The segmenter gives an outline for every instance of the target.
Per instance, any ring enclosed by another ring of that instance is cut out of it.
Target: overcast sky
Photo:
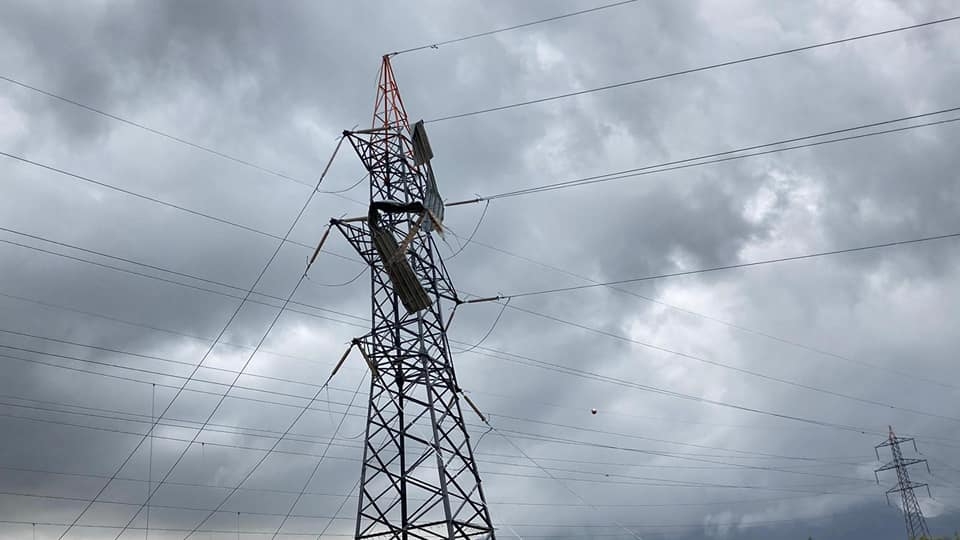
[[[0,16],[0,75],[260,166],[255,168],[0,80],[0,151],[35,163],[0,155],[0,435],[0,538],[58,538],[127,458],[160,412],[223,328],[298,213],[344,129],[369,125],[381,54],[596,6],[589,1],[449,2],[85,1],[7,0]],[[960,240],[947,239],[864,252],[514,299],[480,347],[454,356],[459,382],[499,431],[491,433],[465,408],[498,538],[833,538],[883,540],[904,538],[902,514],[883,500],[896,475],[873,477],[888,425],[916,441],[933,474],[914,466],[914,480],[929,483],[934,499],[919,499],[934,534],[960,530],[960,370],[955,357],[960,344]],[[450,208],[441,252],[461,293],[487,296],[611,281],[960,232],[957,124],[953,123],[774,154],[493,201]],[[451,202],[960,106],[960,21],[503,111],[428,123],[440,192]],[[246,476],[325,380],[349,341],[369,327],[369,277],[346,242],[336,235],[204,431],[196,434],[295,284],[329,217],[365,213],[366,183],[344,193],[316,195],[247,302],[181,396],[67,538],[113,538],[146,498],[147,487],[184,455],[150,505],[149,538],[182,538]],[[958,2],[688,0],[640,0],[619,7],[398,56],[392,61],[411,121],[448,116],[958,15]],[[345,538],[353,533],[368,381],[363,361],[354,355],[279,446],[195,538],[270,538],[286,514],[285,538]],[[461,308],[449,333],[457,351],[487,335],[501,308],[492,303]],[[346,146],[321,189],[350,189],[364,172]],[[44,165],[189,209],[192,214],[36,165]],[[142,511],[123,538],[142,538],[147,520]],[[290,508],[321,455],[325,455],[304,496]]]

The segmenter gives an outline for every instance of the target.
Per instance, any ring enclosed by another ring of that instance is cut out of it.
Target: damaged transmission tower
[[[330,220],[371,268],[372,327],[370,334],[355,341],[371,368],[371,381],[356,527],[356,539],[494,539],[494,532],[461,408],[461,393],[456,379],[446,332],[450,320],[443,317],[461,303],[451,283],[434,241],[433,233],[442,234],[443,206],[431,165],[433,155],[422,121],[410,127],[388,56],[383,57],[372,129],[343,132],[370,175],[370,202],[367,216]]]

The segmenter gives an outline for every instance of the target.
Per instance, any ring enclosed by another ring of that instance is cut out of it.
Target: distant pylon
[[[355,538],[385,540],[493,540],[494,531],[461,408],[461,392],[456,379],[446,332],[454,308],[461,303],[435,246],[433,235],[443,233],[443,207],[430,161],[433,155],[422,121],[410,126],[393,74],[389,56],[383,58],[371,129],[343,132],[370,175],[370,200],[367,215],[331,221],[371,268],[372,331],[355,342],[372,370]]]
[[[904,458],[900,447],[901,443],[912,442],[915,450],[917,452],[916,441],[912,438],[896,437],[892,427],[889,427],[888,439],[874,448],[879,461],[879,449],[883,447],[890,447],[892,455],[892,460],[874,471],[879,485],[879,472],[896,469],[898,481],[897,485],[887,490],[886,494],[888,505],[890,493],[900,493],[908,540],[931,539],[930,533],[914,492],[915,488],[925,487],[930,495],[929,485],[924,483],[917,483],[910,480],[907,468],[912,465],[922,463],[926,465],[929,473],[929,465],[926,459]]]

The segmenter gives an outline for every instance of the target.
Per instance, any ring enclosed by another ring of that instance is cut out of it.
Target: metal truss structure
[[[908,540],[932,539],[924,517],[913,489],[925,487],[930,495],[928,484],[914,482],[910,480],[907,468],[912,465],[923,463],[927,466],[929,473],[929,466],[926,459],[904,458],[900,447],[902,443],[912,442],[917,452],[916,443],[913,438],[897,437],[890,426],[888,439],[874,448],[879,461],[879,448],[890,447],[892,455],[892,460],[874,471],[879,484],[879,472],[890,470],[896,470],[898,481],[897,485],[889,489],[886,493],[888,504],[890,493],[900,493]]]
[[[435,245],[432,233],[442,233],[442,207],[430,163],[432,154],[421,122],[411,130],[388,57],[383,58],[372,129],[344,133],[370,174],[370,206],[368,216],[330,221],[347,239],[371,269],[372,330],[358,341],[372,372],[356,528],[356,539],[494,539],[494,532],[461,408],[460,391],[453,367],[443,314],[450,313],[460,302]]]

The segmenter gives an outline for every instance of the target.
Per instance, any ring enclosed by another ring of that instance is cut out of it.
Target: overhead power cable
[[[247,301],[279,254],[287,240],[311,203],[330,167],[343,141],[341,137],[317,182],[315,189],[311,190],[304,203],[292,221],[286,232],[235,309],[191,373],[158,416],[157,422],[167,413],[209,356],[237,317]],[[227,390],[220,398],[213,410],[205,421],[210,421],[228,395],[233,385],[237,383],[243,372],[249,365],[257,351],[263,343],[305,278],[301,276],[270,324],[267,330],[247,359]],[[111,481],[107,481],[98,491],[94,498],[83,509],[59,537],[62,540],[89,510],[96,501],[110,487]],[[191,445],[187,445],[181,454],[144,502],[140,509],[151,501],[153,494],[162,487],[164,482],[170,475]],[[114,477],[119,474],[148,437],[143,436],[114,472]],[[129,526],[140,512],[139,509],[126,525]],[[118,536],[123,535],[124,527]],[[201,433],[201,429],[194,438]]]
[[[447,207],[513,197],[632,178],[760,156],[889,134],[898,133],[925,127],[951,124],[960,121],[960,117],[951,118],[835,138],[776,148],[769,148],[796,141],[809,140],[840,133],[856,131],[878,126],[891,124],[958,111],[960,107],[952,107],[935,111],[897,118],[804,136],[671,161],[630,169],[537,186],[447,203]],[[771,149],[754,152],[750,151],[761,148]]]
[[[906,243],[916,242],[922,240],[910,240],[912,241],[907,241],[885,244],[882,246],[896,245]],[[515,295],[510,295],[513,297],[526,296],[532,294],[539,294],[544,292],[542,291],[538,293],[526,293]],[[574,288],[583,288],[600,286],[596,284],[592,284],[590,285],[586,285]],[[853,248],[846,250],[842,250],[842,252],[847,252],[853,250],[860,250],[868,248],[859,248]],[[942,237],[937,238],[944,238],[948,236],[960,236],[960,233],[954,233],[956,234],[949,235]],[[617,282],[612,282],[612,284],[620,284],[626,281],[619,281]],[[752,265],[757,263],[744,263],[744,265]],[[869,246],[870,250],[879,246]],[[550,319],[550,317],[543,314],[537,313],[539,315],[545,316]],[[557,292],[555,289],[549,292]],[[809,256],[802,256],[803,258],[810,257]],[[795,259],[798,257],[788,258],[791,259]],[[930,240],[929,239],[921,239],[924,240]],[[888,404],[881,404],[886,406]],[[824,255],[822,254],[816,254],[819,255]],[[571,288],[567,288],[566,290]]]
[[[288,243],[312,250],[314,246],[298,242],[234,221],[219,217],[151,196],[142,194],[137,192],[62,169],[17,155],[6,152],[0,151],[0,155],[65,176],[121,193],[212,221],[276,240],[283,240],[283,244]]]
[[[77,347],[112,353],[190,367],[195,367],[194,363],[176,360],[160,356],[140,353],[109,347],[86,344],[79,342],[8,329],[0,327],[0,333],[18,336]],[[245,377],[314,387],[314,384],[295,379],[252,373],[244,373]],[[237,374],[238,370],[214,366],[205,366],[204,369],[217,372],[233,374]],[[27,352],[38,354],[47,354],[46,352],[29,349],[17,349]],[[0,344],[0,348],[6,348],[6,345]]]
[[[313,187],[313,182],[302,180],[254,163],[246,159],[235,156],[163,131],[86,104],[7,76],[0,75],[0,79],[14,85],[46,96],[110,119],[151,133],[175,142],[210,154],[285,180],[309,187]]]
[[[133,259],[129,257],[123,257],[38,235],[27,233],[4,227],[0,227],[0,231],[110,259],[128,264],[233,290],[239,292],[246,291],[243,287],[218,280],[183,272]],[[128,269],[68,255],[26,244],[0,239],[2,243],[100,267],[185,287],[200,291],[238,299],[243,297],[221,291],[202,287]],[[296,301],[290,301],[294,305],[300,305],[365,321],[366,319],[318,306],[308,306]],[[266,293],[254,291],[254,295],[276,301],[283,302],[284,298]],[[346,260],[363,264],[359,260],[326,251],[322,251]],[[344,286],[353,282],[358,277],[356,277],[341,285],[333,285],[321,284],[317,286],[329,287]],[[271,303],[254,300],[247,301],[277,308]]]
[[[240,370],[235,376],[223,394],[219,396],[217,403],[204,421],[203,425],[199,428],[189,444],[185,446],[183,450],[170,467],[147,498],[117,535],[116,539],[120,538],[136,519],[145,506],[149,504],[153,497],[162,487],[166,481],[170,477],[189,450],[216,414],[252,361],[260,347],[264,343],[282,315],[290,300],[296,293],[306,276],[302,274],[288,296],[287,301],[278,310],[252,352],[248,356]],[[170,408],[179,393],[170,402],[164,412]],[[302,211],[291,226],[291,231],[302,214]],[[190,383],[190,377],[184,382],[184,386]],[[218,340],[215,340],[211,347],[215,347]],[[280,251],[279,245],[273,256]],[[311,197],[317,192],[311,191]],[[277,445],[283,439],[277,439]],[[305,211],[306,203],[303,208]]]
[[[236,488],[231,489],[221,500],[214,509],[209,512],[187,535],[187,539],[198,531],[229,502],[232,497],[276,450],[306,413],[312,404],[318,401],[329,379],[316,392],[309,402],[300,411],[288,425],[284,432],[277,438],[271,447],[267,449],[255,464],[248,471],[238,483]],[[350,408],[363,386],[364,378],[361,379],[349,402],[333,435],[327,443],[318,459],[317,465],[291,506],[288,512],[274,533],[272,538],[276,538],[280,533],[283,526],[292,513],[297,503],[299,502],[320,465],[326,457],[334,439],[339,433],[349,413]],[[135,516],[127,523],[128,527],[134,521]],[[169,470],[172,474],[173,467]]]
[[[7,354],[0,354],[0,357],[83,373],[143,384],[147,385],[154,384],[158,386],[174,389],[180,388],[178,386],[152,382],[111,374],[87,370],[79,368],[50,363],[34,359],[32,360]],[[589,372],[569,368],[561,369],[563,366],[537,361],[563,373],[569,372],[585,378],[606,382],[629,388],[669,395],[667,391],[653,387],[640,385],[625,380],[593,374]],[[167,373],[157,372],[136,368],[80,358],[50,353],[40,353],[48,356],[59,357],[122,369],[140,372],[153,373],[167,377],[179,378],[183,377]],[[882,433],[879,429],[861,427],[845,426],[823,422],[816,422],[822,427],[829,427],[863,434],[876,435]],[[293,408],[300,408],[302,406],[284,402],[247,396],[233,396],[235,399],[255,403],[261,403]],[[234,388],[298,399],[307,400],[308,396],[236,385]],[[197,389],[187,389],[186,392],[203,394],[215,396],[220,396],[222,393]],[[663,456],[666,452],[658,451],[654,452],[642,450],[629,449],[631,451]],[[194,378],[194,381],[215,385],[226,386],[226,383],[222,383]],[[719,405],[744,410],[734,404],[723,402],[710,402]],[[777,416],[777,413],[758,410],[749,411]],[[695,455],[688,453],[682,454],[675,452],[668,452],[672,458],[681,455]],[[505,357],[488,354],[476,353],[501,359]],[[360,418],[365,416],[358,412],[350,415]],[[345,405],[343,402],[325,401],[332,404]],[[947,445],[942,443],[938,445],[953,448],[960,448],[956,446]],[[754,460],[765,456],[758,455],[750,455]],[[219,430],[208,427],[207,431],[215,432]],[[310,408],[316,411],[324,411],[324,408]],[[519,358],[528,358],[512,353],[508,353]],[[777,456],[778,459],[787,459],[787,456]],[[698,400],[697,396],[689,396],[690,399]],[[625,436],[610,432],[609,435]],[[674,442],[674,444],[684,445],[686,443]],[[735,457],[733,456],[713,456],[717,457]],[[730,453],[730,449],[721,449]],[[672,397],[679,397],[683,395],[675,395]],[[939,440],[947,440],[940,438],[935,438]],[[269,430],[258,430],[265,432]],[[702,454],[695,454],[702,457]],[[669,441],[659,441],[665,443]],[[211,426],[215,424],[207,424]]]
[[[193,334],[160,327],[91,311],[76,309],[65,305],[53,303],[18,295],[10,294],[0,290],[0,297],[6,298],[39,306],[48,310],[61,311],[98,319],[136,328],[147,330],[152,332],[187,338],[196,341],[211,342],[213,337],[204,337]],[[304,356],[297,355],[261,348],[259,352],[273,356],[314,363],[316,359]],[[220,344],[239,349],[252,350],[252,346],[233,342],[221,341]],[[350,324],[339,319],[335,322],[343,324]]]
[[[892,410],[960,423],[960,418],[912,408],[904,407],[881,401],[862,397],[815,386],[749,369],[739,367],[700,356],[679,351],[652,343],[646,342],[613,332],[592,327],[551,315],[512,305],[508,308],[554,322],[588,331],[596,334],[643,347],[648,349],[691,360],[730,371],[797,388],[863,404],[877,406]]]
[[[751,409],[741,409],[744,410],[751,410],[751,412],[760,412],[764,414],[769,413],[766,411],[758,411],[760,410],[755,411]],[[584,372],[582,373],[578,373],[578,376],[582,376],[587,375],[588,372]],[[648,390],[650,390],[653,388],[649,387],[643,387],[638,389]],[[543,314],[538,313],[536,314],[541,315],[549,318],[550,316]],[[858,428],[854,430],[862,433],[862,430]],[[607,382],[618,382],[611,379]],[[555,369],[560,366],[554,366],[554,370]],[[266,392],[271,393],[275,393],[277,392],[273,392],[267,391]],[[778,413],[774,413],[775,417]],[[724,404],[725,407],[729,404]],[[737,406],[735,406],[735,408],[740,408]],[[821,422],[820,425],[824,425]],[[138,370],[141,371],[146,371],[144,370]],[[257,389],[252,389],[255,390],[259,390]],[[528,311],[530,310],[526,310],[524,311]],[[607,380],[606,378],[603,380]],[[667,395],[671,395],[673,394],[669,394]],[[848,428],[844,428],[842,429],[846,429]]]
[[[145,384],[154,384],[158,386],[176,389],[178,386],[134,379],[98,372],[85,370],[57,364],[52,364],[37,360],[31,360],[7,354],[0,354],[1,357],[79,372]],[[594,430],[573,426],[567,428],[596,433],[601,433],[612,436],[631,438],[666,444],[704,448],[708,447],[677,441],[673,441],[601,430]],[[181,379],[185,377],[167,373],[156,372],[120,365],[51,353],[36,352],[43,355],[64,358],[138,372],[154,373],[168,377]],[[809,461],[813,458],[767,454],[762,452],[741,450],[717,447],[708,448],[737,454],[741,454],[737,457],[789,459]],[[236,385],[236,388],[302,400],[309,399],[306,395],[247,387]],[[302,406],[273,400],[255,398],[247,396],[234,396],[234,399],[256,403],[263,403],[288,407],[299,408]],[[536,424],[542,424],[549,427],[550,423],[498,414],[497,416]],[[167,419],[182,425],[164,424],[173,427],[182,427],[192,429],[190,421],[179,419]],[[363,409],[358,406],[351,406],[346,403],[330,400],[315,400],[349,408]],[[188,389],[187,392],[199,393],[219,396],[218,392],[207,391],[196,389]],[[858,427],[858,433],[876,434],[881,431],[868,428]],[[204,382],[212,385],[227,386],[227,384],[214,381],[206,381],[194,378],[195,382]],[[663,452],[657,451],[655,455],[681,455],[676,452]],[[323,411],[323,408],[314,408],[308,402],[307,406],[310,410]],[[361,419],[364,415],[360,412],[350,414]],[[271,434],[271,430],[259,429],[255,431]],[[632,386],[627,381],[622,381],[623,385]],[[15,347],[3,346],[16,350],[24,350]],[[705,457],[701,454],[691,454],[687,453],[683,455],[694,455]],[[265,436],[253,432],[252,436]],[[736,456],[714,456],[718,457],[734,457]],[[206,428],[211,431],[219,431],[214,429]],[[218,426],[214,423],[207,426]],[[306,435],[291,434],[303,437]],[[219,426],[227,428],[232,426]],[[838,462],[836,464],[849,464]],[[301,442],[312,442],[305,440]]]
[[[699,488],[740,489],[790,493],[821,494],[824,488],[834,488],[837,484],[809,484],[780,486],[700,482],[659,478],[562,468],[537,466],[532,468],[546,469],[551,471],[581,474],[592,477],[562,477],[563,480],[600,484],[623,485],[641,485],[649,487],[676,488]],[[124,435],[141,436],[140,432],[62,421],[0,413],[0,417],[53,425],[57,425]],[[538,441],[628,451],[633,449],[609,445],[568,439],[528,435],[513,431],[516,438]],[[289,494],[298,494],[298,491],[258,488],[245,488],[238,486],[210,486],[186,482],[171,481],[167,484],[185,487],[214,487],[222,489]],[[206,445],[222,448],[264,452],[264,448],[235,444],[221,443],[209,441]],[[276,448],[275,453],[290,456],[317,458],[321,455],[310,452]],[[506,477],[543,479],[548,477],[496,470],[486,473]],[[174,437],[169,435],[158,435],[156,439],[185,443],[190,443],[190,439]],[[356,463],[362,461],[358,458],[343,456],[327,456],[327,459]],[[519,467],[525,466],[513,463],[491,460],[485,460],[486,464]],[[848,485],[874,482],[869,479],[856,479]],[[840,480],[851,480],[847,477],[827,475],[825,477]],[[622,478],[625,480],[611,480],[611,478]],[[356,445],[348,448],[359,449]],[[106,502],[99,498],[96,502]],[[330,493],[317,493],[324,496]],[[105,475],[96,475],[98,479]],[[132,503],[138,506],[142,503]]]
[[[390,56],[395,56],[407,53],[429,49],[436,49],[442,46],[497,34],[518,29],[554,21],[616,7],[635,2],[637,0],[623,0],[586,9],[523,23],[488,31],[473,34],[405,49],[389,53]]]
[[[547,370],[583,378],[593,378],[594,374],[588,371],[576,370],[560,365],[537,360],[521,355],[484,347],[478,347],[479,351],[474,351],[475,354]],[[210,342],[211,339],[174,332],[167,329],[145,326],[112,317],[107,317],[102,314],[84,311],[78,313],[88,316],[103,318],[111,321],[143,327],[149,330],[159,331]],[[263,392],[305,399],[307,396],[292,396],[288,394],[256,388],[237,386],[240,388],[252,391]],[[604,378],[596,380],[613,384],[630,385],[629,381],[611,378]],[[39,304],[50,309],[59,309],[74,312],[78,311],[62,306],[43,302]],[[366,328],[351,322],[329,318],[325,319],[360,328]],[[97,372],[92,372],[93,374],[114,377],[120,380],[133,380],[126,377],[104,374]],[[80,370],[54,364],[43,364],[66,369],[70,369],[82,372],[88,372],[85,370]],[[99,362],[73,357],[67,357],[76,360],[93,363]],[[453,339],[452,342],[461,346],[470,346],[470,345]],[[32,299],[21,297],[14,297],[23,301],[33,301]],[[486,392],[479,392],[496,397],[500,395]],[[317,316],[306,312],[297,312],[306,315]],[[213,384],[222,384],[215,381],[204,381]],[[544,404],[555,408],[556,404],[544,403]],[[115,367],[125,367],[112,364],[103,364]],[[150,382],[135,380],[144,384],[150,384]],[[163,373],[164,376],[173,376],[175,375]],[[744,426],[724,426],[728,427],[746,427]],[[923,437],[928,439],[931,437],[925,435]],[[261,401],[254,398],[246,398]],[[57,357],[64,357],[62,354]]]
[[[738,504],[750,504],[789,501],[821,497],[825,495],[858,497],[863,495],[857,493],[835,492],[825,493],[819,493],[786,496],[773,498],[733,499],[697,502],[657,503],[613,503],[597,503],[596,506],[608,508],[651,508],[720,506]],[[61,476],[71,478],[83,478],[106,479],[106,475],[91,473],[81,473],[44,469],[0,465],[0,470],[41,475]],[[509,506],[549,507],[564,508],[583,506],[579,503],[543,502],[527,500],[518,500],[502,501],[492,500],[490,504]],[[259,493],[267,495],[297,495],[297,491],[274,488],[261,488],[245,487],[239,489],[252,493]],[[233,489],[231,485],[215,484],[204,484],[171,481],[167,484],[188,488]],[[356,498],[354,494],[308,491],[304,495],[331,497],[339,497]],[[118,480],[139,483],[147,483],[146,479],[130,477],[119,477]],[[134,505],[135,503],[109,500],[102,502]],[[263,512],[246,512],[252,515],[281,515]],[[309,517],[301,515],[293,517]],[[37,495],[41,498],[48,497]],[[544,458],[536,459],[549,460]]]
[[[952,16],[909,25],[891,28],[885,30],[862,34],[834,40],[731,60],[617,83],[576,91],[472,111],[447,115],[427,120],[426,123],[438,122],[474,116],[536,104],[554,101],[587,94],[651,82],[760,60],[812,50],[906,31],[924,28],[936,25],[960,20],[960,16]],[[430,47],[426,46],[414,50]]]
[[[90,311],[77,310],[66,306],[44,302],[22,296],[10,295],[0,292],[0,296],[4,296],[25,302],[33,303],[48,309],[59,310],[132,326],[156,332],[160,332],[202,341],[209,343],[212,339],[139,323]],[[573,371],[560,365],[536,360],[524,356],[485,347],[480,347],[472,353],[482,356],[536,368],[589,379],[590,372]],[[748,428],[754,428],[761,429],[754,426],[731,425],[696,422],[686,422],[698,425],[711,425],[741,429]],[[366,329],[365,326],[348,321],[324,317],[324,319],[354,327]],[[275,351],[269,351],[270,354],[288,357],[301,360],[313,362],[313,359],[291,355],[282,354]],[[546,406],[568,410],[569,408],[561,407],[554,403],[542,402],[536,402]],[[129,380],[149,385],[149,382],[130,379],[113,375],[104,375],[118,378],[118,380]],[[477,392],[489,396],[502,398],[507,396],[488,392]],[[452,343],[462,346],[469,346],[470,344],[451,339]],[[304,312],[296,312],[310,316],[317,317],[321,316]],[[230,345],[251,350],[252,347],[241,346],[236,344]],[[926,439],[930,439],[928,435],[922,435]],[[631,418],[634,415],[622,415]],[[260,352],[268,352],[262,348]],[[679,421],[673,418],[673,422]]]
[[[774,472],[822,476],[816,473],[810,474],[801,469],[813,467],[820,468],[827,466],[858,467],[862,464],[858,461],[839,461],[822,457],[790,456],[663,440],[543,421],[496,414],[497,418],[544,426],[554,426],[590,434],[601,434],[725,452],[738,455],[719,454],[719,459],[782,460],[789,463],[802,462],[798,464],[783,465],[770,470]],[[147,415],[127,411],[9,395],[0,395],[0,399],[7,399],[13,401],[0,401],[0,406],[36,411],[104,419],[147,426],[152,423]],[[734,470],[753,467],[740,463],[713,463],[705,459],[692,461],[703,461],[706,465],[670,465],[635,462],[571,459],[537,455],[538,460],[569,464],[666,470]],[[209,423],[207,429],[211,432],[275,440],[277,435],[282,435],[282,431],[238,425]],[[285,440],[310,444],[326,444],[339,441],[335,446],[355,449],[360,447],[353,438],[334,435],[330,438],[291,431]],[[201,422],[169,417],[161,426],[190,430],[195,429]],[[712,457],[712,454],[674,453],[666,451],[656,457]],[[363,413],[350,413],[350,409],[363,407],[327,400],[331,404],[344,405],[344,415],[364,419]],[[486,458],[515,458],[515,455],[490,452],[478,452],[474,455]],[[321,409],[311,408],[315,412]]]
[[[847,248],[791,256],[775,258],[676,272],[651,275],[605,282],[516,293],[502,296],[500,298],[518,298],[601,287],[612,285],[619,285],[720,271],[802,260],[902,246],[943,240],[954,239],[960,236],[960,232],[944,234]]]
[[[317,463],[305,481],[299,492],[281,521],[273,535],[272,539],[279,535],[287,521],[292,517],[298,517],[294,513],[297,505],[307,492],[311,483],[316,476],[323,461],[333,443],[334,438],[336,438],[348,416],[350,408],[358,396],[365,381],[365,375],[360,380],[334,431],[321,456],[317,459]],[[349,497],[349,493],[343,500],[334,515],[329,517],[327,525],[320,536],[322,539],[322,536],[337,517]],[[245,481],[250,475],[248,474],[237,486],[242,486]],[[232,491],[223,501],[221,505],[226,502],[233,493]],[[356,486],[360,485],[358,479]],[[254,471],[258,468],[254,466]]]
[[[706,454],[699,452],[686,452],[630,448],[632,452],[648,455],[723,466],[730,469],[750,469],[808,476],[824,476],[821,474],[781,467],[748,465],[742,463],[716,460],[723,459],[735,459],[782,460],[788,462],[802,462],[806,466],[815,464],[819,467],[826,465],[837,465],[847,467],[859,466],[858,462],[840,461],[818,457],[785,455],[667,440],[531,419],[496,414],[500,418],[541,426],[549,430],[559,427],[584,433],[586,436],[605,435],[670,445],[723,452],[728,454]],[[12,399],[32,404],[0,401],[2,406],[38,411],[105,419],[137,424],[152,425],[147,416],[120,410],[81,406],[68,403],[13,397]],[[331,444],[335,440],[341,441],[337,446],[348,448],[361,448],[352,438],[339,437],[336,431],[332,438],[293,432],[285,433],[275,430],[210,423],[204,430],[214,433],[233,435],[242,435],[274,441],[281,439],[309,444]],[[192,430],[197,429],[201,422],[184,419],[168,418],[166,422],[157,423],[162,426]],[[639,467],[643,464],[622,464],[543,457],[544,460],[597,465]],[[352,413],[351,409],[365,409],[361,406],[350,403],[326,401],[333,404],[344,406],[343,417],[366,418],[362,412]],[[722,467],[704,467],[651,465],[657,469],[717,469]],[[521,435],[536,437],[546,437],[541,434],[515,430],[506,430]],[[579,441],[551,434],[550,438],[575,443]],[[487,453],[479,455],[497,457],[517,457],[500,454]],[[308,404],[309,410],[323,411]],[[835,475],[825,477],[837,479],[842,478]],[[354,391],[354,398],[361,394]],[[490,460],[491,463],[502,463]]]
[[[601,286],[614,291],[683,313],[697,317],[752,335],[760,337],[822,356],[828,357],[886,372],[891,376],[911,379],[945,388],[960,389],[960,387],[951,383],[921,376],[906,371],[848,356],[843,355],[797,341],[752,328],[684,307],[679,306],[614,285],[602,284]],[[493,251],[593,284],[601,284],[599,280],[520,254],[483,242],[471,239],[472,243]],[[450,231],[455,236],[456,232]]]
[[[569,370],[573,372],[580,372],[586,377],[634,389],[666,396],[748,412],[825,427],[862,434],[876,435],[880,431],[871,431],[861,427],[846,425],[828,421],[785,414],[741,405],[734,403],[704,398],[697,396],[637,383],[577,370]],[[4,357],[53,367],[146,384],[152,384],[151,382],[49,363],[37,360],[31,360],[0,353],[0,357]],[[235,399],[266,403],[288,407],[301,408],[301,406],[272,400],[242,396]],[[246,387],[236,385],[234,387],[307,400],[306,396]],[[150,372],[147,370],[118,365],[106,364],[116,368],[141,372]],[[209,394],[220,397],[220,393],[187,388],[188,392]],[[98,364],[105,364],[104,362],[75,358],[80,361]],[[171,374],[156,373],[167,377],[182,378]],[[224,385],[226,383],[218,383],[211,381],[202,381],[212,384]],[[65,356],[51,353],[43,353],[49,356]],[[168,386],[162,384],[156,383],[160,386]]]
[[[640,390],[683,399],[730,408],[738,410],[771,416],[778,418],[792,420],[815,425],[860,433],[864,433],[864,429],[835,423],[823,421],[754,408],[732,403],[704,399],[698,396],[690,395],[663,389],[647,385],[642,385],[622,380],[595,374],[582,370],[574,370],[557,365],[549,364],[549,369],[559,370],[563,372],[574,373],[578,376],[593,378],[607,382]],[[136,371],[150,372],[142,369],[120,366],[113,366]],[[284,394],[279,392],[250,388],[252,390],[275,394]],[[101,363],[97,361],[75,358],[84,362]],[[538,366],[547,363],[536,361]],[[297,396],[305,400],[307,396]],[[169,374],[162,374],[166,376],[174,376]],[[57,365],[53,367],[62,367]]]

